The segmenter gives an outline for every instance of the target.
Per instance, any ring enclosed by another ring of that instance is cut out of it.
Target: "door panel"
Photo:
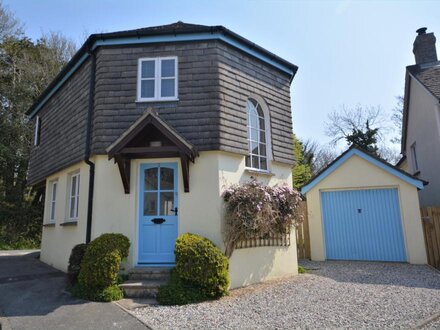
[[[177,163],[162,163],[160,164],[143,164],[140,168],[141,173],[140,178],[141,181],[139,199],[139,244],[138,263],[142,264],[147,263],[175,263],[174,250],[175,242],[178,232],[178,218],[176,212],[178,205],[178,188]]]
[[[402,227],[397,189],[370,189],[366,190],[356,190],[321,192],[322,212],[326,252],[327,259],[342,260],[402,261],[406,261],[406,257]]]

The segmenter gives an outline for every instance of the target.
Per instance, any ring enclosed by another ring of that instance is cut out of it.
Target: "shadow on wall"
[[[440,290],[440,273],[426,265],[415,265],[404,263],[382,262],[346,261],[331,261],[317,262],[305,260],[300,260],[298,264],[308,269],[312,274],[329,278],[337,282],[342,282],[363,284],[370,285],[392,285],[396,286],[424,288]]]
[[[276,254],[287,250],[289,247],[270,246],[272,247],[258,247],[238,249],[234,250],[230,259],[230,272],[233,276],[231,286],[235,288],[238,287],[245,286],[267,279],[269,275],[273,274],[274,270],[274,263],[276,256]],[[292,267],[294,267],[294,260],[292,260]],[[283,276],[281,273],[279,277]]]

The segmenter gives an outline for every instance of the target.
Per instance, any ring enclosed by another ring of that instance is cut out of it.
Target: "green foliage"
[[[92,301],[109,302],[122,299],[123,297],[123,293],[121,289],[116,285],[112,285],[99,290],[90,290],[89,288],[85,287],[79,283],[76,283],[70,290],[73,296],[84,299]]]
[[[72,250],[69,259],[68,269],[67,272],[69,284],[73,286],[77,283],[81,267],[81,263],[86,251],[88,244],[86,244],[82,243],[82,244],[75,245]]]
[[[158,302],[162,305],[182,305],[187,304],[196,303],[208,300],[213,298],[208,297],[197,287],[183,280],[179,277],[175,271],[171,272],[171,277],[167,285],[160,288],[157,298]]]
[[[367,119],[365,126],[365,130],[357,128],[353,128],[350,135],[346,136],[346,140],[349,145],[355,145],[378,156],[377,136],[379,129],[377,128],[371,128]]]
[[[164,305],[180,305],[199,302],[207,300],[219,298],[228,294],[228,290],[230,283],[228,270],[229,266],[229,262],[225,255],[209,240],[198,235],[187,233],[178,237],[175,248],[176,262],[176,266],[167,285],[160,288],[157,300]]]
[[[303,143],[293,134],[293,144],[294,148],[295,164],[292,171],[293,183],[294,188],[300,188],[307,182],[311,179],[312,175],[311,160],[312,156],[311,158],[308,154],[307,160],[304,156],[304,152]]]
[[[298,266],[298,273],[302,274],[305,273],[306,273],[306,269],[302,266]]]
[[[230,282],[228,270],[229,266],[228,258],[208,239],[198,235],[187,233],[180,236],[176,241],[175,249],[176,263],[176,271],[181,279],[197,287],[208,297],[217,298],[227,294]]]
[[[108,297],[109,293],[113,293],[117,290],[110,287],[116,286],[118,282],[118,275],[120,268],[121,260],[128,256],[130,244],[128,238],[121,234],[110,233],[101,235],[90,243],[82,260],[80,272],[78,278],[79,294],[86,292],[88,293],[81,296],[86,299],[101,301],[107,300],[99,300],[103,297]]]

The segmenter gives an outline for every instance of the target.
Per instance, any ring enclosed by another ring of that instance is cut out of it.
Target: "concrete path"
[[[65,274],[43,263],[38,260],[39,251],[0,251],[0,330],[17,329],[42,329],[46,330],[55,329],[96,329],[147,329],[141,322],[112,303],[94,303],[73,298],[64,291],[66,280]]]

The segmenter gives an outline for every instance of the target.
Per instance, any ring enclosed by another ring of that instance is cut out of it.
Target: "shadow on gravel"
[[[309,273],[329,278],[335,281],[340,282],[379,285],[389,285],[440,290],[440,273],[425,265],[413,265],[405,263],[349,261],[335,261],[315,262],[307,260],[300,260],[299,264],[307,269]]]

